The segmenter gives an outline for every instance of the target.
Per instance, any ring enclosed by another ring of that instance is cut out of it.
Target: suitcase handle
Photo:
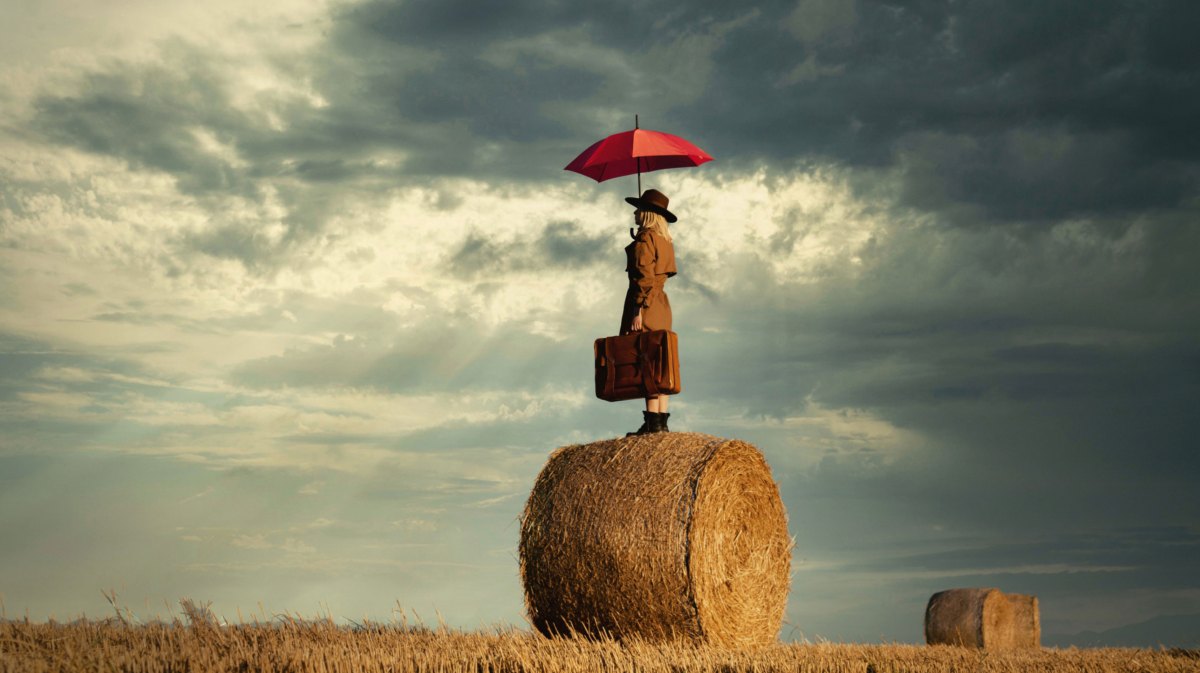
[[[649,332],[647,331],[641,334],[638,339],[638,361],[642,371],[642,380],[647,392],[647,397],[655,397],[659,396],[660,392],[654,380],[649,359],[648,350]]]
[[[604,339],[604,357],[608,359],[609,365],[606,369],[606,390],[611,391],[615,390],[615,373],[616,367],[610,351],[611,337]]]

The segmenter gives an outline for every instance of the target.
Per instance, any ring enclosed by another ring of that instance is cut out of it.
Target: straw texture
[[[790,580],[791,540],[777,486],[761,453],[749,443],[702,434],[671,432],[567,446],[554,451],[537,479],[521,519],[520,558],[528,613],[536,629],[547,635],[573,633],[641,638],[654,641],[681,639],[727,647],[752,647],[774,642],[781,624]]]
[[[1040,647],[1040,620],[1036,595],[1005,594],[995,588],[966,588],[942,591],[930,597],[925,616],[925,635],[927,644],[945,644],[992,649]]]

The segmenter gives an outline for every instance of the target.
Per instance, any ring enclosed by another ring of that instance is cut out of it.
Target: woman
[[[639,197],[627,197],[626,201],[635,207],[634,219],[638,227],[632,243],[625,248],[627,259],[627,271],[630,282],[625,300],[619,335],[641,330],[670,330],[672,326],[672,315],[669,301],[664,289],[667,278],[676,275],[674,248],[668,224],[678,220],[667,208],[669,201],[665,195],[654,189],[648,189]],[[638,430],[628,435],[668,432],[668,395],[658,395],[645,398],[644,423]]]

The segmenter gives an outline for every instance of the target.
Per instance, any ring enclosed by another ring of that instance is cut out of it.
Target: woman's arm
[[[653,301],[653,292],[655,277],[655,264],[657,256],[657,251],[653,235],[648,232],[640,234],[635,244],[635,260],[638,277],[637,278],[638,292],[636,298],[636,303],[639,307],[648,308]]]
[[[637,332],[642,330],[644,326],[643,321],[643,314],[644,308],[639,307],[638,312],[633,318],[630,325],[630,331]]]

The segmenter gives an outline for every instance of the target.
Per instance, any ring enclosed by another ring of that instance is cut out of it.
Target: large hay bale
[[[775,641],[783,617],[790,580],[791,540],[777,486],[761,453],[749,443],[694,433],[669,432],[568,446],[555,450],[537,478],[521,519],[520,561],[528,612],[534,626],[546,635],[573,633],[663,640],[682,639],[728,647],[758,646]]]
[[[925,636],[927,644],[945,644],[992,649],[1025,648],[1040,648],[1040,620],[1036,596],[1003,593],[996,588],[963,588],[938,592],[930,598],[925,615]]]

